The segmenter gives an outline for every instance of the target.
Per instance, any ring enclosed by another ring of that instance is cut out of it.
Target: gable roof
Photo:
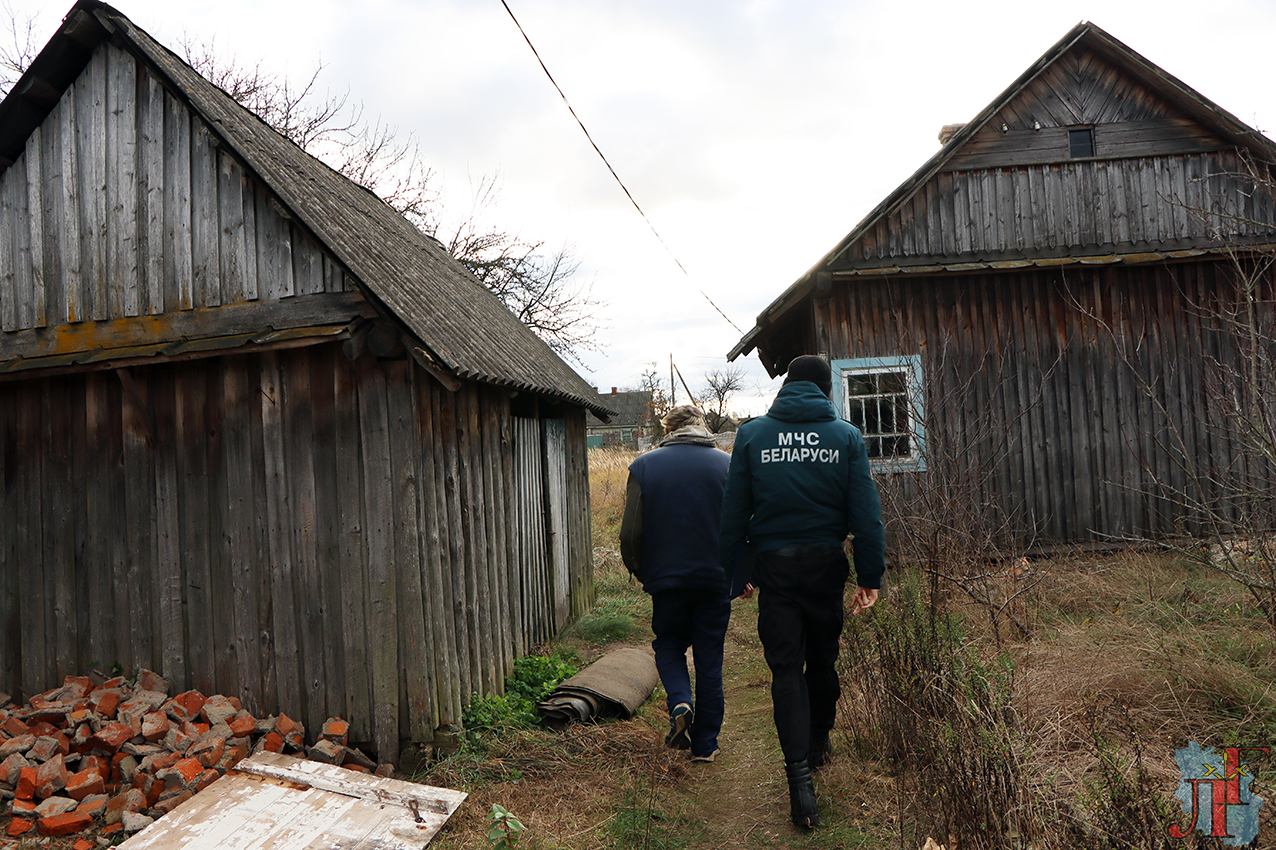
[[[877,275],[913,271],[958,271],[995,266],[991,260],[938,264],[931,258],[916,256],[911,267],[898,258],[861,263],[854,255],[855,249],[880,234],[889,217],[899,214],[942,173],[954,169],[1023,165],[1032,159],[1008,160],[986,141],[1015,131],[1033,133],[1035,128],[1012,128],[1003,118],[1013,114],[1012,103],[1043,91],[1052,93],[1048,76],[1084,73],[1079,67],[1064,68],[1067,61],[1091,54],[1100,62],[1116,67],[1127,78],[1145,86],[1151,93],[1138,102],[1122,103],[1127,92],[1113,91],[1116,114],[1104,116],[1087,113],[1088,103],[1060,97],[1058,104],[1041,104],[1042,111],[1057,110],[1061,133],[1068,123],[1079,125],[1099,123],[1103,120],[1133,120],[1156,115],[1196,124],[1197,150],[1236,148],[1251,151],[1261,160],[1276,160],[1276,144],[1185,84],[1147,60],[1097,26],[1084,20],[1071,30],[968,123],[951,135],[936,154],[877,206],[844,238],[758,315],[755,326],[727,353],[729,361],[758,347],[770,328],[792,320],[791,311],[817,287],[828,286],[831,272],[852,273],[858,268]],[[783,370],[784,364],[763,363],[774,376]],[[1025,266],[1033,261],[1014,258]],[[1045,262],[1058,264],[1058,257]]]
[[[465,378],[544,394],[577,403],[606,416],[594,390],[433,239],[426,236],[384,202],[298,147],[203,77],[114,8],[97,0],[78,0],[61,27],[0,105],[0,172],[20,157],[28,139],[87,65],[95,49],[108,40],[150,66],[172,94],[184,102],[213,133],[357,279],[361,291],[385,315],[393,317],[420,342],[427,358],[437,369]]]
[[[599,405],[605,405],[615,413],[607,423],[592,415],[587,416],[587,426],[594,427],[605,425],[616,427],[632,427],[647,424],[650,412],[649,406],[652,398],[652,391],[628,391],[606,394],[598,393]]]

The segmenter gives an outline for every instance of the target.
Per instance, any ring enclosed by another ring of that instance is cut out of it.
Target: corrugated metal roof
[[[426,236],[376,196],[303,151],[202,76],[113,7],[93,0],[82,0],[72,8],[63,27],[0,106],[0,156],[12,161],[17,142],[23,143],[56,102],[47,90],[63,91],[73,83],[96,44],[84,44],[87,39],[106,37],[84,23],[83,14],[90,15],[111,33],[114,42],[153,67],[225,143],[358,280],[372,299],[400,320],[437,362],[460,377],[536,392],[578,403],[606,415],[593,389],[434,240]]]

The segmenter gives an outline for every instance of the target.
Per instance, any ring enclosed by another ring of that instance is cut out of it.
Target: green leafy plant
[[[488,832],[487,837],[489,844],[493,850],[502,850],[515,847],[521,834],[525,827],[517,817],[502,806],[494,803],[488,819],[491,825]]]
[[[472,740],[481,733],[509,729],[533,729],[539,721],[535,705],[550,695],[558,683],[577,672],[577,666],[568,658],[558,653],[548,656],[530,656],[516,660],[510,675],[505,678],[505,695],[491,695],[475,696],[464,710],[462,718],[465,729]]]

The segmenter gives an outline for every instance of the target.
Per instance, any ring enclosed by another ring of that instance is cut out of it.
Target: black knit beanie
[[[831,397],[831,391],[832,387],[830,366],[823,358],[815,355],[804,355],[795,358],[790,362],[784,384],[796,381],[810,381],[816,384],[825,395]]]

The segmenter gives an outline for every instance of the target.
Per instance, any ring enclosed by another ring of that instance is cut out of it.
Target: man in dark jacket
[[[826,763],[840,688],[835,666],[844,618],[843,595],[849,568],[843,545],[852,536],[858,587],[851,603],[852,616],[876,603],[884,566],[884,535],[879,499],[860,430],[837,417],[829,398],[832,386],[829,364],[818,356],[802,356],[790,363],[785,382],[767,414],[741,426],[737,433],[722,510],[719,557],[729,578],[739,550],[747,542],[757,549],[752,578],[743,595],[760,589],[758,631],[772,675],[773,712],[790,786],[791,816],[796,825],[809,828],[819,823],[811,769]]]
[[[724,717],[722,678],[723,646],[730,613],[730,598],[718,550],[718,525],[730,457],[718,449],[704,424],[703,412],[694,406],[675,407],[662,421],[667,434],[657,449],[640,456],[629,468],[625,510],[620,531],[621,557],[652,597],[653,648],[656,666],[667,694],[670,723],[666,744],[691,751],[692,761],[712,762],[718,751],[717,737]],[[692,648],[696,677],[694,701],[686,658],[688,645]]]

